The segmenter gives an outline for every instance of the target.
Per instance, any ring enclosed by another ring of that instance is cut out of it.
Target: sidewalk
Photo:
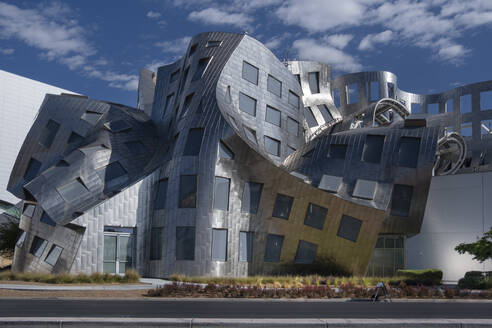
[[[34,283],[30,284],[0,284],[0,289],[17,290],[46,291],[78,291],[117,290],[125,291],[130,290],[145,290],[153,288],[161,287],[167,284],[171,284],[171,281],[160,279],[146,278],[142,278],[139,284],[90,284],[85,285],[69,284],[60,285],[52,284],[38,284]]]

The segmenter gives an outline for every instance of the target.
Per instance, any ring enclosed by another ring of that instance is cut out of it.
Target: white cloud
[[[336,48],[341,49],[345,48],[348,44],[353,38],[353,35],[349,34],[335,34],[323,38],[330,45]]]
[[[182,38],[171,41],[164,41],[155,43],[155,45],[163,50],[163,52],[172,54],[181,55],[187,50],[191,37],[187,36]]]
[[[145,68],[150,70],[154,72],[157,72],[157,70],[159,67],[171,64],[173,62],[169,62],[155,60],[150,63],[146,65],[145,64]]]
[[[14,53],[15,51],[15,49],[9,48],[0,48],[0,53],[4,55],[10,55]]]
[[[146,16],[149,18],[153,19],[157,19],[161,17],[162,16],[161,13],[152,11],[148,11],[150,12],[147,12]]]
[[[220,9],[214,8],[208,8],[198,11],[193,11],[188,15],[188,19],[210,25],[231,25],[243,28],[248,26],[252,22],[252,18],[242,13],[232,13],[224,11]]]
[[[359,50],[372,50],[376,44],[386,44],[393,40],[395,36],[393,32],[391,30],[387,30],[380,33],[374,34],[369,34],[364,37],[361,41],[358,47]]]
[[[283,34],[272,38],[271,38],[265,42],[264,43],[265,46],[271,50],[275,50],[286,40],[291,34],[287,32]]]
[[[361,71],[363,67],[356,58],[330,45],[314,39],[299,39],[294,42],[292,47],[296,50],[300,59],[305,60],[310,60],[324,62],[330,64],[336,70],[347,72],[352,72]]]

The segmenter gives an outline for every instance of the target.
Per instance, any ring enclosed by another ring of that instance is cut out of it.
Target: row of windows
[[[424,111],[420,103],[411,103],[411,113],[420,113],[439,114],[440,112],[439,107],[441,103],[427,103],[427,111]],[[492,110],[492,91],[485,91],[480,93],[480,110],[483,111],[488,110]],[[460,96],[460,114],[468,113],[472,112],[472,95],[470,94]],[[453,112],[454,109],[453,104],[453,99],[447,99],[444,104],[444,113]]]
[[[176,227],[175,260],[194,260],[195,256],[195,227]],[[228,229],[212,229],[211,261],[228,261],[227,247],[228,243]],[[362,221],[349,216],[343,215],[338,229],[337,236],[351,241],[356,242],[362,223]],[[264,257],[264,262],[279,262],[284,238],[282,235],[268,234],[266,242]],[[254,232],[245,231],[241,231],[239,238],[239,261],[244,262],[251,262],[253,253]],[[299,263],[310,264],[314,262],[318,245],[300,239],[298,246],[294,262]],[[151,247],[150,260],[162,260],[162,227],[151,228]]]
[[[306,121],[308,125],[310,128],[315,127],[319,125],[318,121],[316,119],[311,107],[306,107],[305,110],[305,115]],[[322,105],[318,105],[316,106],[320,112],[326,124],[327,123],[333,121],[333,117],[330,112],[327,106],[323,104]]]
[[[357,83],[353,83],[345,85],[345,89],[346,99],[345,103],[350,104],[356,103],[360,101],[359,92]],[[372,102],[380,99],[379,94],[380,94],[378,81],[370,81],[365,84],[365,89],[368,101]],[[336,107],[340,107],[341,103],[341,97],[340,90],[336,87],[332,92],[332,96]],[[387,91],[388,89],[387,97],[391,98],[395,98],[395,85],[391,82],[387,82]]]
[[[48,241],[41,238],[37,236],[35,236],[32,242],[29,253],[36,257],[41,257],[48,243]],[[55,244],[53,244],[50,249],[48,253],[44,259],[44,261],[52,266],[55,266],[63,250],[63,248]],[[17,247],[22,247],[24,243],[26,237],[26,233],[27,232],[23,231],[17,241],[16,244]]]
[[[258,86],[259,69],[255,66],[243,60],[242,73],[242,78]],[[273,76],[268,73],[267,82],[267,91],[279,97],[282,97],[282,82]],[[294,107],[294,108],[299,109],[300,104],[300,100],[299,96],[295,93],[289,89],[288,98],[288,103]],[[241,103],[241,93],[240,95],[240,105]],[[254,116],[256,114],[250,114]]]

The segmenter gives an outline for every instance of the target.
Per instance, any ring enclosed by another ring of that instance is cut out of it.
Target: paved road
[[[296,301],[234,300],[128,300],[78,300],[56,299],[0,299],[0,317],[122,317],[145,318],[269,318],[383,318],[388,319],[411,318],[488,319],[492,319],[492,302],[405,302],[383,303],[358,302]]]

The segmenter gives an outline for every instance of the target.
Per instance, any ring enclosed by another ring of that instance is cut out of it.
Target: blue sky
[[[84,94],[92,98],[113,101],[132,106],[136,106],[138,73],[143,66],[152,69],[174,61],[185,52],[190,37],[200,32],[213,31],[247,32],[265,44],[280,58],[324,61],[332,65],[334,76],[350,72],[378,70],[387,70],[397,74],[399,87],[408,91],[427,94],[441,92],[461,85],[492,79],[492,0],[397,0],[393,1],[371,0],[234,0],[227,1],[207,0],[126,0],[44,1],[0,0],[0,69]]]

